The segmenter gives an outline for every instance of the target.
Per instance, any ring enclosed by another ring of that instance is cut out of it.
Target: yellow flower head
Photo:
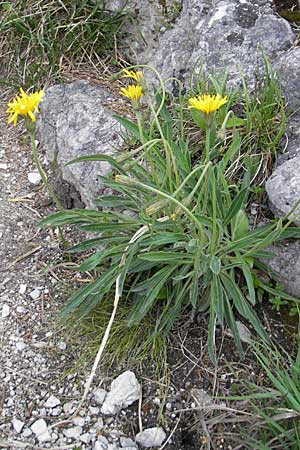
[[[8,123],[13,122],[16,127],[18,117],[19,115],[23,116],[28,117],[34,122],[36,121],[34,113],[38,111],[38,106],[44,94],[43,90],[30,94],[26,94],[22,88],[20,88],[20,95],[17,95],[13,100],[13,101],[8,103],[8,109],[5,111],[9,114]]]
[[[190,109],[193,108],[201,111],[205,114],[209,114],[217,110],[218,109],[227,102],[227,97],[222,97],[218,94],[214,95],[207,94],[203,94],[196,97],[193,97],[188,100]]]
[[[127,88],[123,87],[119,90],[120,94],[128,98],[133,101],[138,101],[143,93],[142,88],[142,86],[138,85],[129,85]]]
[[[130,78],[134,80],[139,83],[142,81],[143,77],[143,73],[142,71],[138,71],[136,72],[132,70],[123,69],[123,74],[124,72],[123,78]]]

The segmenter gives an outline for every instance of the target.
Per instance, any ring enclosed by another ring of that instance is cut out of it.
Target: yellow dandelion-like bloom
[[[123,69],[123,74],[124,72],[123,78],[130,78],[134,80],[139,83],[142,81],[143,77],[143,72],[141,71],[136,71],[136,72],[132,70]]]
[[[22,88],[20,88],[20,95],[17,95],[13,100],[13,101],[8,103],[8,109],[5,111],[9,114],[8,123],[14,122],[14,126],[16,126],[19,115],[29,117],[34,123],[36,119],[34,113],[38,111],[38,106],[45,92],[42,90],[30,94],[26,94]]]
[[[142,86],[138,85],[129,85],[127,88],[123,87],[119,91],[121,95],[128,98],[133,101],[138,101],[143,93]]]
[[[227,102],[227,97],[222,97],[218,94],[214,95],[207,94],[203,94],[196,97],[193,97],[188,100],[190,109],[193,108],[202,111],[203,113],[208,115],[218,109]]]

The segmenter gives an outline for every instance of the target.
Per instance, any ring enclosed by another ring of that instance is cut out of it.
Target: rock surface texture
[[[291,159],[278,166],[266,183],[266,188],[269,198],[271,207],[276,216],[283,216],[291,212],[292,209],[300,199],[300,156]],[[294,212],[293,215],[300,214],[300,205]],[[296,217],[298,218],[294,221],[296,225],[300,226],[300,217]]]
[[[47,157],[61,174],[63,180],[69,183],[74,187],[75,191],[65,190],[64,201],[66,207],[80,206],[80,200],[87,206],[92,207],[94,198],[98,196],[103,186],[97,177],[107,175],[110,170],[110,166],[106,161],[78,163],[66,166],[68,162],[77,157],[95,154],[110,155],[121,141],[119,124],[112,118],[112,113],[107,106],[111,100],[111,95],[104,89],[84,81],[78,81],[70,84],[55,86],[49,88],[40,106],[40,115],[37,125],[37,133],[41,146],[45,149]]]
[[[268,249],[272,254],[272,258],[265,261],[278,276],[278,280],[284,287],[287,292],[297,297],[300,297],[300,241],[298,240],[296,241],[273,245]]]
[[[264,72],[264,65],[261,48],[269,59],[271,63],[275,63],[293,44],[295,36],[288,22],[274,13],[271,1],[265,0],[248,1],[244,0],[215,0],[211,1],[185,0],[180,9],[177,2],[169,0],[167,7],[164,11],[156,2],[152,3],[146,0],[142,0],[138,3],[131,1],[128,6],[136,4],[137,18],[142,36],[131,34],[128,40],[138,63],[149,63],[158,70],[164,79],[175,75],[179,79],[188,81],[195,65],[204,69],[207,73],[228,71],[228,78],[232,85],[240,85],[240,68],[245,75],[250,87],[254,87],[258,76]],[[115,5],[120,6],[120,1]]]
[[[142,431],[136,435],[136,442],[141,445],[141,446],[146,448],[159,447],[163,443],[166,438],[166,434],[164,431],[161,427],[152,427],[154,428],[149,428]]]
[[[101,411],[104,414],[116,414],[123,408],[127,407],[139,399],[140,393],[140,386],[136,378],[134,373],[130,371],[126,371],[115,379],[112,383],[110,392],[108,393],[102,406]]]

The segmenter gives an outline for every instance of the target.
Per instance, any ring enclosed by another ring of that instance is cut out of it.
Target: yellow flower
[[[189,109],[194,108],[203,112],[203,113],[208,115],[218,109],[227,102],[227,97],[222,97],[218,94],[214,95],[207,94],[203,94],[196,97],[193,97],[188,100],[189,104]]]
[[[129,85],[127,88],[123,87],[119,90],[120,94],[128,98],[133,101],[138,101],[143,93],[142,88],[142,86],[138,85]]]
[[[123,78],[130,78],[134,80],[139,83],[140,82],[142,81],[143,77],[143,73],[142,71],[138,71],[136,72],[132,70],[123,69],[123,74],[124,72]]]
[[[19,115],[23,116],[28,117],[34,122],[36,121],[34,113],[38,111],[38,106],[45,92],[42,90],[30,94],[26,94],[22,88],[20,88],[20,95],[17,95],[13,100],[13,101],[8,103],[8,109],[5,111],[9,114],[8,123],[13,122],[16,127],[18,117]]]

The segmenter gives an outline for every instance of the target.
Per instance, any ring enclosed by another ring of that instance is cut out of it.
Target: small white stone
[[[136,448],[136,446],[133,440],[127,437],[120,437],[120,444],[122,448],[131,447]]]
[[[99,407],[95,407],[89,406],[89,412],[93,415],[98,415],[100,413],[100,409]]]
[[[29,428],[25,428],[22,434],[23,437],[28,437],[32,435],[32,430]]]
[[[38,419],[38,420],[34,422],[31,426],[31,429],[36,436],[39,442],[46,442],[51,440],[51,436],[48,430],[47,425],[44,419]]]
[[[241,322],[240,321],[236,321],[237,328],[240,336],[240,338],[243,342],[247,343],[251,343],[252,339],[251,338],[251,333],[249,329]]]
[[[53,395],[51,395],[47,400],[44,405],[47,408],[54,408],[59,405],[61,404],[59,403],[61,403],[59,399]]]
[[[10,306],[7,304],[3,304],[1,317],[4,318],[8,317],[10,313]]]
[[[141,432],[136,435],[136,442],[140,444],[143,447],[149,448],[153,447],[157,447],[161,446],[163,442],[166,438],[166,434],[162,428],[160,427],[155,427],[151,428],[148,428]]]
[[[19,293],[23,295],[24,294],[25,294],[27,287],[27,285],[25,284],[20,284]]]
[[[24,426],[24,422],[23,422],[16,418],[13,418],[12,423],[13,427],[16,432],[16,433],[20,433],[22,430]]]
[[[103,436],[102,436],[100,437],[99,437],[97,441],[96,441],[94,445],[94,449],[92,450],[108,450],[109,443],[107,439]]]
[[[103,419],[102,418],[98,418],[98,420],[94,423],[90,429],[91,434],[92,433],[96,433],[101,430],[103,429],[104,425]]]
[[[63,405],[63,410],[66,415],[70,415],[71,414],[75,411],[76,407],[77,406],[73,403],[75,402],[68,402]]]
[[[93,395],[94,401],[98,404],[102,405],[104,401],[107,394],[106,390],[102,389],[103,388],[99,388],[95,390]]]
[[[16,309],[17,312],[21,314],[21,313],[25,313],[26,311],[26,309],[24,307],[20,306],[19,305]]]
[[[22,341],[20,341],[16,343],[16,347],[17,351],[22,351],[26,348],[26,344]]]
[[[8,164],[6,163],[0,163],[0,169],[6,170],[8,168]]]
[[[107,395],[101,409],[102,413],[107,415],[116,414],[122,410],[120,409],[126,408],[139,399],[140,395],[140,385],[137,380],[135,374],[131,371],[126,371],[120,375],[112,382],[110,391]]]
[[[81,426],[76,426],[71,428],[63,430],[63,434],[68,438],[73,439],[79,439],[79,438],[83,431]]]
[[[72,419],[73,424],[77,426],[83,427],[85,423],[85,419],[83,417],[77,416]]]
[[[34,185],[38,185],[41,181],[42,180],[41,175],[37,172],[29,172],[27,176],[30,183]]]
[[[65,342],[61,341],[57,343],[57,348],[59,348],[61,350],[66,350],[67,345],[66,344]]]
[[[35,288],[37,289],[35,289],[29,294],[30,296],[33,300],[37,300],[40,296],[41,293],[39,289]]]
[[[80,434],[79,438],[83,443],[88,444],[91,440],[92,436],[88,433],[85,433],[81,435]]]

